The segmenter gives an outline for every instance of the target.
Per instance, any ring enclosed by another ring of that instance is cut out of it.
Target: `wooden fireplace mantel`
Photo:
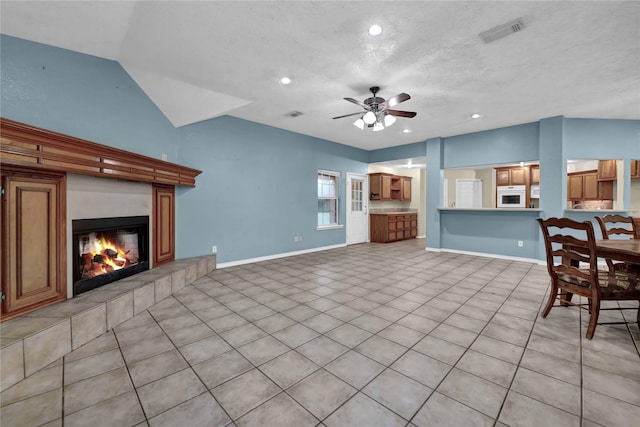
[[[0,117],[0,166],[19,166],[63,172],[161,184],[195,187],[195,178],[201,171],[187,167],[81,139],[31,126]]]

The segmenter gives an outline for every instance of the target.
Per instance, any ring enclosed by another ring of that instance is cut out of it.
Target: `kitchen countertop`
[[[417,214],[418,210],[417,209],[395,208],[389,208],[387,209],[373,209],[369,211],[370,216],[371,215],[382,215],[403,214],[413,214],[413,213]]]

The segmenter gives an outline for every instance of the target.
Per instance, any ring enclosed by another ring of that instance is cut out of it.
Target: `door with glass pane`
[[[347,189],[346,236],[348,245],[367,242],[368,238],[368,180],[366,175],[347,173]]]

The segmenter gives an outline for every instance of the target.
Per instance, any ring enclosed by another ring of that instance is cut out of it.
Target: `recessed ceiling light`
[[[370,35],[375,36],[380,35],[382,32],[382,27],[379,25],[375,24],[371,26],[370,27],[368,31]]]
[[[472,119],[476,119],[480,117],[480,114],[476,113],[472,114],[471,117]]]
[[[407,134],[408,134],[412,132],[412,130],[408,129],[404,129],[402,132],[402,133]]]
[[[290,84],[291,83],[291,79],[289,77],[285,76],[280,79],[280,83],[286,85]]]

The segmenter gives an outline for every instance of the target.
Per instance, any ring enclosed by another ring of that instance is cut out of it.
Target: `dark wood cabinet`
[[[391,200],[391,179],[392,175],[384,173],[373,173],[369,175],[369,180],[370,200]]]
[[[598,162],[597,179],[600,181],[613,181],[617,179],[616,160],[599,160]]]
[[[369,180],[370,200],[386,200],[407,201],[411,201],[411,183],[412,177],[398,176],[387,173],[371,173],[369,176]]]
[[[573,201],[588,200],[613,200],[613,181],[604,181],[598,180],[598,175],[597,171],[590,171],[586,172],[579,172],[568,175],[567,186],[567,195],[568,199]]]
[[[640,160],[631,160],[630,167],[631,171],[631,179],[640,179]]]
[[[411,189],[412,177],[408,177],[404,176],[400,178],[402,178],[402,196],[401,200],[406,201],[410,201],[411,199]]]
[[[1,178],[3,191],[1,215],[2,241],[0,253],[2,264],[2,288],[5,298],[1,305],[0,313],[3,320],[32,311],[58,301],[65,300],[67,295],[66,259],[66,240],[62,236],[66,236],[66,178],[65,174],[3,166]]]
[[[533,185],[538,185],[540,182],[540,170],[539,166],[532,166],[530,169],[530,184]]]
[[[175,260],[175,190],[174,186],[167,185],[153,184],[153,226],[154,230],[153,255],[153,267]]]
[[[510,167],[508,168],[500,168],[496,169],[496,185],[499,186],[524,185],[528,185],[529,168],[525,167]]]
[[[417,236],[417,213],[388,213],[383,214],[370,214],[370,238],[371,242],[385,243],[414,238]]]

